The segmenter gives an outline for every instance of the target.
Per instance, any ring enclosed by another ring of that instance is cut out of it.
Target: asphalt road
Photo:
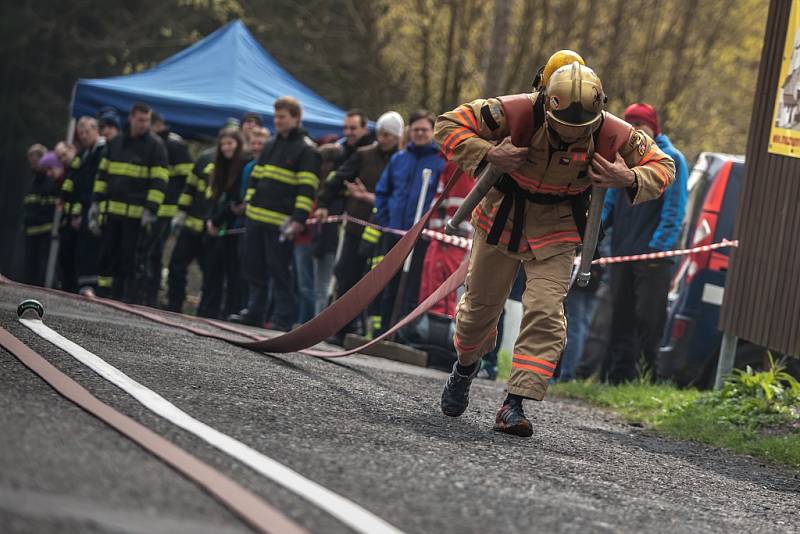
[[[557,399],[525,405],[536,431],[529,440],[491,432],[496,405],[503,396],[502,385],[476,381],[468,413],[458,419],[445,418],[437,408],[445,374],[359,355],[329,362],[295,354],[262,355],[146,321],[108,308],[24,289],[0,285],[0,324],[105,402],[161,434],[244,485],[313,532],[348,532],[339,522],[296,495],[146,410],[128,395],[17,323],[15,308],[22,298],[38,298],[46,307],[45,323],[205,423],[243,442],[360,505],[406,532],[797,532],[800,527],[800,480],[798,472],[700,445],[673,441],[625,424],[601,410]],[[248,527],[212,498],[133,443],[56,394],[12,356],[0,349],[0,532],[249,532]]]

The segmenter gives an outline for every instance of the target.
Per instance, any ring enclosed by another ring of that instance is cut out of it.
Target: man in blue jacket
[[[643,360],[651,380],[657,375],[656,365],[660,342],[667,314],[667,300],[673,269],[673,258],[612,264],[609,272],[612,297],[613,315],[609,347],[607,377],[609,382],[618,383],[637,378],[642,370],[636,366]],[[677,247],[687,200],[688,167],[683,154],[674,147],[667,136],[660,131],[656,110],[648,104],[634,103],[626,108],[624,119],[654,138],[659,148],[674,160],[676,169],[675,179],[659,199],[634,206],[627,202],[620,190],[610,191],[606,197],[603,216],[606,228],[612,225],[625,228],[626,232],[613,232],[611,240],[611,256],[630,255],[670,250]]]
[[[440,175],[446,164],[433,138],[434,116],[426,110],[420,110],[411,114],[408,121],[410,142],[405,148],[392,156],[377,183],[375,194],[375,220],[378,225],[406,231],[414,224],[416,211],[423,185],[423,176],[426,169],[431,170],[422,206],[422,215],[428,210],[436,194]],[[420,287],[423,263],[428,244],[426,240],[419,240],[414,250],[400,309],[401,316],[416,306]],[[381,304],[382,329],[386,331],[391,325],[392,314],[399,287],[400,276],[398,273],[384,289]],[[381,237],[381,249],[383,255],[399,240],[399,236],[386,232]]]

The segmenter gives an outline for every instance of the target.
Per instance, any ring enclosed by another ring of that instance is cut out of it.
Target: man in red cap
[[[656,375],[656,364],[660,341],[667,314],[667,298],[673,270],[673,258],[666,258],[657,260],[632,262],[611,265],[609,271],[612,296],[613,316],[608,358],[607,379],[614,384],[637,378],[643,369],[637,368],[641,356],[652,380]],[[675,179],[658,199],[646,203],[631,205],[618,190],[611,190],[606,196],[603,215],[605,227],[618,227],[626,230],[611,233],[611,256],[632,255],[676,249],[687,200],[688,168],[683,154],[674,147],[667,136],[661,132],[656,110],[648,104],[634,103],[625,109],[624,120],[653,138],[660,149],[675,161]]]

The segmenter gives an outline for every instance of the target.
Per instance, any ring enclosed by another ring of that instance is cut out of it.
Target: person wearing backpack
[[[481,357],[495,348],[498,320],[520,264],[524,267],[527,280],[523,300],[523,321],[515,346],[506,398],[496,414],[494,430],[524,437],[532,436],[533,428],[523,409],[523,399],[542,400],[565,343],[566,331],[563,301],[569,287],[576,248],[581,242],[586,223],[587,193],[592,186],[625,189],[627,201],[636,204],[659,197],[674,178],[675,164],[646,134],[604,111],[606,100],[600,79],[574,51],[559,51],[550,58],[533,93],[472,101],[438,117],[434,136],[447,158],[457,163],[466,173],[477,177],[488,162],[505,173],[474,210],[472,220],[475,231],[464,295],[458,305],[454,341],[458,357],[442,393],[441,408],[446,416],[459,417],[467,408],[471,383],[479,371]]]

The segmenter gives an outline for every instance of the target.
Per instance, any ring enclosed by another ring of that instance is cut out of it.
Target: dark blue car
[[[658,363],[658,375],[682,385],[711,387],[715,375],[722,335],[718,326],[731,248],[722,248],[707,252],[702,252],[685,256],[677,268],[672,287],[669,312]],[[714,243],[727,239],[732,239],[736,208],[741,189],[745,161],[742,157],[711,153],[701,153],[688,180],[689,198],[681,242],[688,248]],[[763,367],[767,358],[765,349],[740,339],[737,351],[736,367],[743,368],[747,365],[756,368]]]

